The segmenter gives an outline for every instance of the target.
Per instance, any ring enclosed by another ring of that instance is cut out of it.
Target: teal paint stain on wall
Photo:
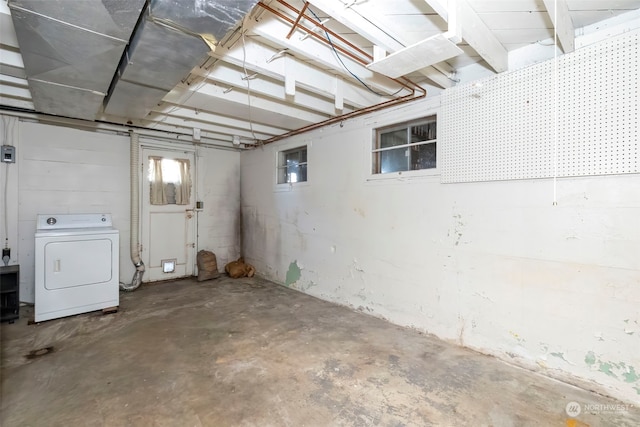
[[[598,371],[624,382],[637,384],[640,383],[640,372],[636,372],[635,366],[628,365],[621,361],[622,362],[603,361],[595,355],[593,351],[589,351],[585,356],[584,362],[593,369],[597,366]],[[635,390],[640,394],[640,387],[631,387]],[[552,355],[556,356],[560,355],[560,353],[552,353]]]
[[[559,352],[554,352],[550,353],[550,355],[555,357],[560,358],[564,360],[564,354]]]
[[[599,365],[599,370],[607,375],[611,376],[615,378],[618,378],[615,373],[611,370],[612,366],[610,363],[606,363],[600,362]]]
[[[286,275],[285,284],[287,286],[289,286],[299,280],[301,276],[301,270],[297,264],[297,260],[294,260],[289,266],[289,268]]]
[[[639,396],[640,394],[640,387],[633,387],[633,390],[634,388]]]
[[[628,368],[628,372],[623,373],[623,376],[625,380],[625,382],[630,383],[640,380],[640,376],[636,373],[635,369],[632,365]]]

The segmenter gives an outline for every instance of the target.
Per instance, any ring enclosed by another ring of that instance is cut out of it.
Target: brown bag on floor
[[[212,252],[204,250],[200,250],[197,254],[197,260],[198,274],[197,281],[203,281],[213,279],[219,277],[221,273],[218,272],[216,255]]]
[[[225,266],[225,270],[231,278],[252,277],[255,273],[255,269],[251,264],[245,263],[242,257],[237,260],[229,263]]]

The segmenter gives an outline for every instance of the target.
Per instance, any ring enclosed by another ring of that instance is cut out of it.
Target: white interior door
[[[172,279],[194,275],[195,245],[194,191],[195,173],[194,152],[174,151],[144,147],[142,151],[143,166],[142,187],[141,242],[142,246],[141,257],[147,269],[143,279],[144,282]]]

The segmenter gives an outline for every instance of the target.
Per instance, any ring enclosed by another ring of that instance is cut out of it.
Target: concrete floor
[[[233,280],[226,277],[203,283],[187,280],[144,286],[134,293],[122,294],[119,313],[107,315],[93,313],[28,325],[33,310],[28,306],[15,324],[2,324],[2,396],[0,425],[8,426],[371,426],[640,426],[639,408],[607,413],[582,413],[575,419],[569,419],[564,409],[571,400],[584,404],[611,404],[615,401],[554,381],[420,333],[284,288],[259,278]],[[53,346],[50,353],[28,358],[31,351]]]

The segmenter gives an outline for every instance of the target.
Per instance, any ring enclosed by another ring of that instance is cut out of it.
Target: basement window
[[[307,181],[307,145],[279,152],[278,154],[277,179],[277,183],[280,184],[303,182]]]
[[[378,174],[429,169],[435,169],[437,165],[436,160],[436,115],[425,118],[376,129],[372,152],[372,174]]]

